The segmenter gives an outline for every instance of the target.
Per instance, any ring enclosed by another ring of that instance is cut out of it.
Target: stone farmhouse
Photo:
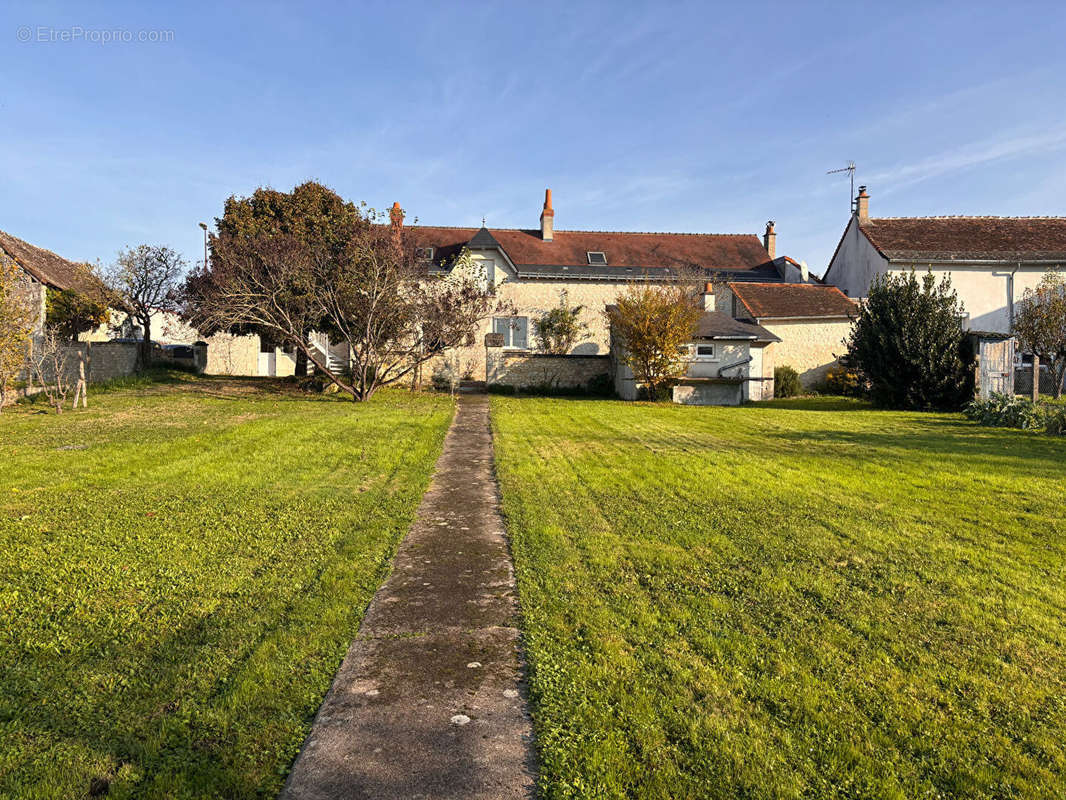
[[[772,221],[761,238],[753,234],[658,233],[556,230],[551,189],[547,190],[538,228],[514,229],[410,226],[406,229],[441,274],[447,272],[450,264],[465,247],[481,265],[500,298],[515,309],[514,315],[487,320],[473,342],[451,355],[447,368],[459,371],[461,379],[486,380],[485,334],[499,334],[506,357],[520,360],[534,349],[533,322],[557,305],[582,306],[588,336],[573,348],[574,356],[601,357],[609,354],[610,338],[605,311],[631,281],[659,282],[676,280],[679,276],[696,274],[718,283],[804,284],[817,282],[799,262],[776,254],[776,232]],[[397,203],[392,211],[393,224],[402,224],[403,213]]]
[[[0,230],[0,258],[12,261],[21,268],[24,276],[23,291],[37,314],[36,332],[40,333],[44,329],[48,287],[61,291],[72,289],[77,291],[90,292],[98,289],[98,285],[87,276],[83,265],[65,259],[52,252],[28,243]]]
[[[853,298],[865,297],[875,277],[885,273],[924,272],[931,270],[937,278],[948,275],[965,308],[969,330],[1009,333],[1015,305],[1026,289],[1035,287],[1049,268],[1066,268],[1066,217],[963,217],[957,216],[874,218],[869,215],[870,197],[864,185],[860,187],[854,209],[823,279]]]

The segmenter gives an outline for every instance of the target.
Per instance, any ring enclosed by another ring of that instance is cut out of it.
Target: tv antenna
[[[853,214],[854,210],[855,187],[854,180],[856,167],[855,162],[849,160],[846,167],[838,169],[831,170],[826,173],[827,175],[838,174],[846,172],[849,173],[850,181],[849,209]]]

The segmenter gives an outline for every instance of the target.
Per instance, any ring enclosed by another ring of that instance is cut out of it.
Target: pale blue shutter
[[[514,317],[512,320],[513,327],[512,346],[517,349],[526,349],[528,346],[528,317]]]
[[[504,335],[504,347],[510,346],[511,338],[510,318],[493,318],[493,333]]]

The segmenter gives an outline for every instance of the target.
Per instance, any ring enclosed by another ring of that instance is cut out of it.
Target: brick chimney
[[[546,189],[544,206],[540,217],[542,238],[545,241],[553,241],[554,211],[552,207],[552,200],[551,189]]]
[[[859,192],[856,199],[856,214],[861,224],[869,221],[869,198],[866,185],[859,186]]]
[[[765,249],[766,249],[770,260],[776,259],[776,239],[775,222],[771,220],[767,222],[763,240]]]
[[[402,228],[405,214],[399,203],[395,201],[390,211],[390,220],[392,225],[398,228]]]
[[[705,290],[703,296],[703,303],[704,311],[716,311],[716,301],[713,283],[707,282],[705,285]]]

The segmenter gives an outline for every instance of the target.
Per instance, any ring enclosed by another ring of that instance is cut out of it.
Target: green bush
[[[1029,399],[994,392],[988,400],[974,400],[965,407],[964,412],[970,419],[987,426],[1016,428],[1026,430],[1042,430],[1054,435],[1066,435],[1066,408],[1041,402],[1035,403]]]
[[[796,370],[790,366],[784,365],[774,368],[774,398],[786,398],[800,396],[803,392],[803,388]]]
[[[948,278],[937,283],[931,271],[920,279],[912,272],[901,275],[883,274],[874,281],[849,336],[846,363],[868,382],[871,400],[879,406],[898,409],[931,410],[958,410],[972,397],[972,356],[967,352],[961,323],[962,308]]]

